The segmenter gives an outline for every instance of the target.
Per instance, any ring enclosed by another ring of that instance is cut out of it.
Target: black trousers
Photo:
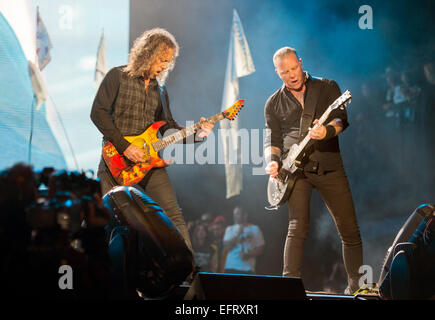
[[[140,183],[134,186],[136,188],[145,193],[161,207],[170,219],[179,230],[185,241],[189,249],[193,252],[190,238],[184,218],[181,209],[178,204],[175,193],[171,184],[165,168],[153,168]],[[102,192],[103,195],[115,186],[117,185],[115,180],[111,177],[110,173],[104,164],[100,164],[100,167],[98,171],[98,176],[100,180]]]
[[[347,178],[342,166],[339,170],[327,172],[321,174],[304,172],[305,177],[297,180],[288,201],[289,217],[288,234],[285,242],[283,276],[301,277],[301,267],[303,256],[304,244],[309,227],[310,203],[311,195],[314,188],[318,190],[327,207],[333,218],[342,242],[342,250],[344,263],[348,276],[348,284],[353,293],[358,289],[359,269],[363,262],[362,245],[359,229],[357,223],[353,201]]]

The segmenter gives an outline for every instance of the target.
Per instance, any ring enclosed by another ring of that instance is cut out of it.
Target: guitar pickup
[[[277,177],[279,181],[280,180],[282,183],[286,183],[289,177],[289,174],[285,171],[283,171],[279,173]]]

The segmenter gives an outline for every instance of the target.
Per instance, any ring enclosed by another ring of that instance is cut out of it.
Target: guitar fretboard
[[[297,152],[297,156],[299,155],[311,139],[308,133],[304,138],[299,145],[296,154]],[[321,126],[326,120],[329,115],[334,108],[333,109],[333,105],[329,107],[328,108],[323,114],[319,120],[317,126]]]
[[[347,89],[346,92],[334,101],[327,109],[320,118],[317,125],[319,126],[323,124],[327,119],[332,111],[333,110],[340,107],[340,106],[348,100],[349,99],[344,97],[349,96],[350,96],[350,93]],[[305,147],[311,139],[308,133],[300,143],[295,151],[292,155],[291,159],[287,163],[289,168],[292,164],[293,164],[296,159],[304,149]]]
[[[162,150],[170,145],[182,140],[198,131],[202,127],[203,122],[199,122],[180,130],[170,135],[156,141],[152,145],[155,151]],[[224,119],[225,117],[223,112],[217,114],[206,119],[205,122],[213,123],[213,124]]]

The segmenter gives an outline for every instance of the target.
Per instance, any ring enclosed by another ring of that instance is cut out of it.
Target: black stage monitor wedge
[[[414,210],[414,211],[407,220],[399,231],[395,238],[384,259],[383,265],[381,271],[380,277],[377,283],[381,284],[385,279],[390,270],[391,263],[395,254],[394,249],[396,245],[402,242],[408,242],[422,221],[426,218],[430,217],[434,213],[435,205],[431,204],[422,204]]]
[[[178,229],[158,205],[148,196],[137,188],[122,186],[118,186],[113,188],[103,196],[103,202],[112,214],[111,225],[106,227],[110,233],[109,252],[115,272],[115,278],[118,289],[114,289],[114,298],[123,298],[123,296],[137,295],[137,290],[143,296],[150,298],[160,298],[166,296],[187,278],[193,270],[193,256]],[[126,291],[125,295],[119,291]]]
[[[199,272],[195,278],[190,288],[186,294],[183,300],[304,300],[307,298],[301,278],[275,276],[253,275],[232,274],[224,273],[213,273]]]
[[[393,244],[388,251],[381,271],[381,275],[378,283],[380,295],[383,299],[405,300],[412,299],[432,299],[435,295],[435,275],[433,271],[435,266],[435,205],[431,204],[422,204],[411,215],[402,227],[394,240]]]

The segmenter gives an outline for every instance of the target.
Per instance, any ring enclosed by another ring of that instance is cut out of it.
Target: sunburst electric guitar
[[[137,136],[124,136],[126,140],[142,149],[145,154],[144,162],[136,163],[130,161],[123,155],[119,154],[114,146],[110,141],[106,141],[103,146],[102,155],[112,175],[118,184],[128,186],[132,186],[140,182],[153,167],[164,167],[168,165],[164,160],[159,157],[158,152],[166,147],[183,139],[193,134],[201,128],[203,122],[199,122],[160,139],[157,136],[158,130],[167,122],[163,121],[159,121],[154,123],[141,134]],[[205,121],[213,124],[224,119],[234,120],[243,106],[245,100],[239,100],[226,110],[208,118]]]

